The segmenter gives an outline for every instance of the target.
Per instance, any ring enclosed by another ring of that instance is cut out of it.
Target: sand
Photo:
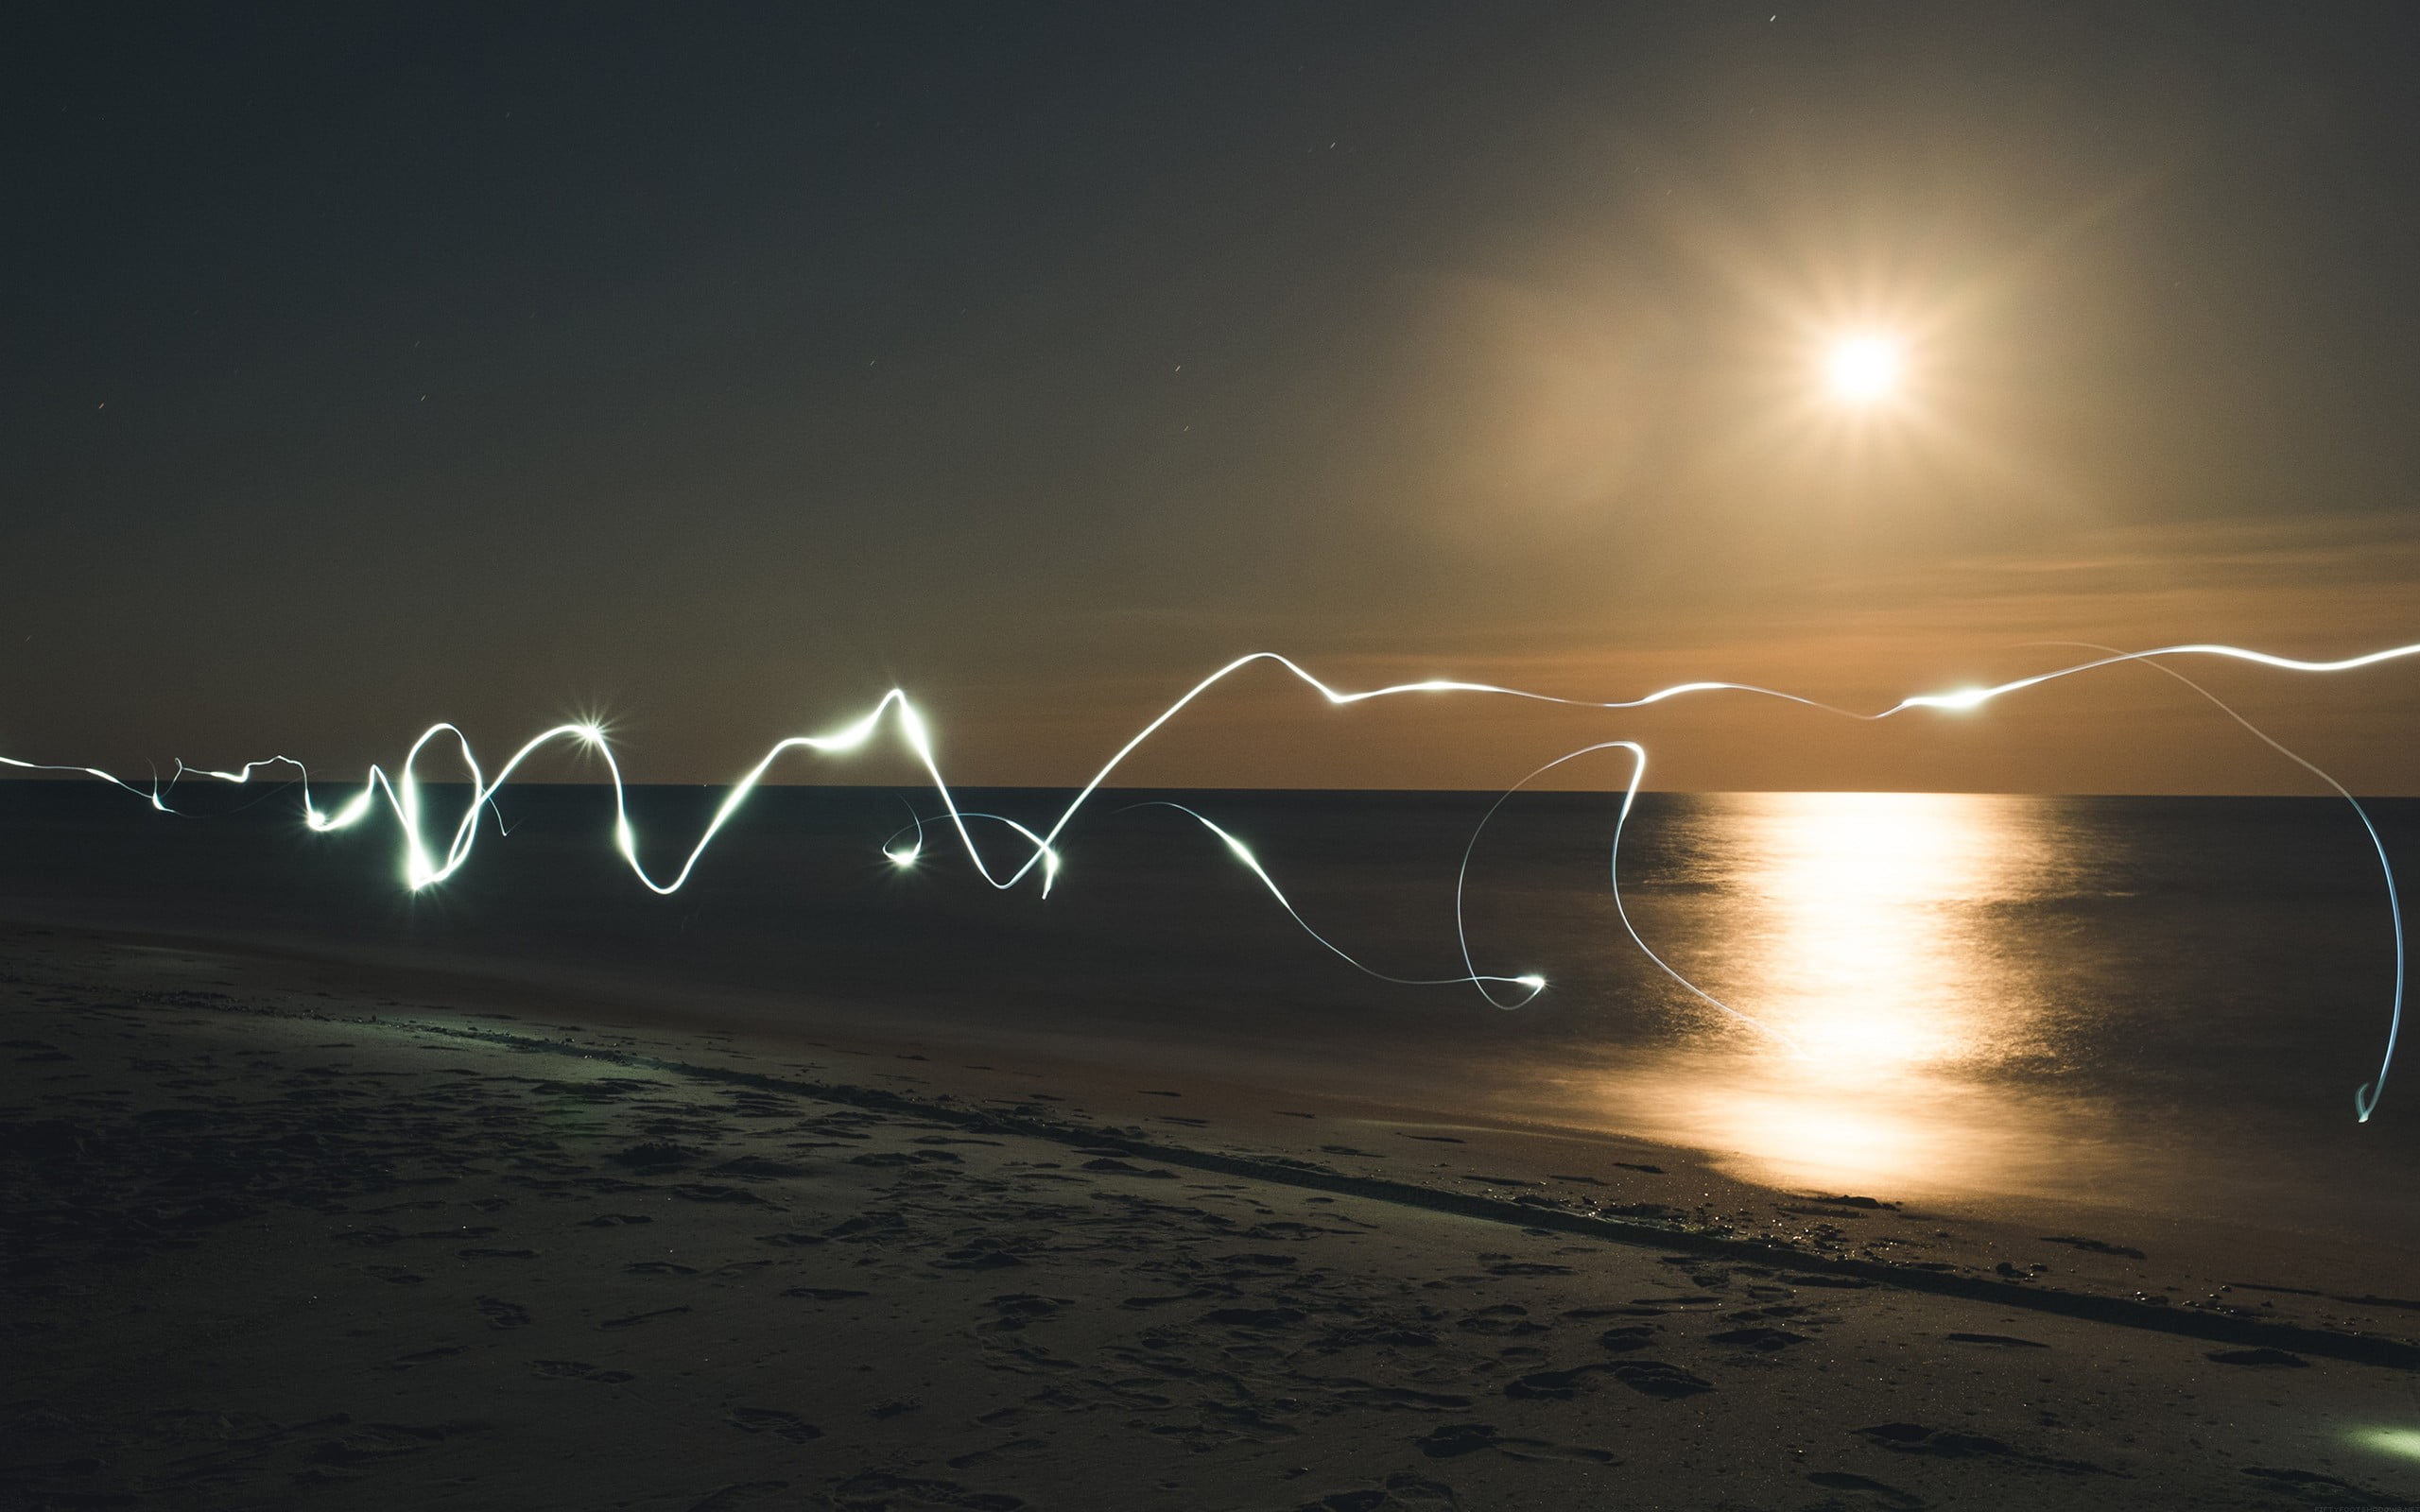
[[[1445,1124],[1411,1109],[1281,1102],[1171,1066],[1154,1082],[1043,1055],[702,1031],[678,1014],[584,1013],[517,988],[69,931],[0,930],[0,1236],[5,1236],[0,1505],[18,1507],[1248,1508],[2373,1506],[2420,1503],[2420,1400],[2408,1307],[2312,1272],[2243,1284],[2106,1234],[1954,1225],[1870,1195],[1743,1192],[1650,1146]]]

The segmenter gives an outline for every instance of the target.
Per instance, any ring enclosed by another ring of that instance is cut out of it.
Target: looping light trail
[[[2388,1033],[2378,1074],[2355,1092],[2356,1117],[2366,1123],[2377,1108],[2397,1048],[2408,976],[2399,893],[2384,841],[2360,800],[2332,776],[2274,739],[2164,659],[2216,657],[2304,675],[2342,673],[2420,655],[2419,642],[2333,661],[2298,660],[2223,644],[2189,644],[2129,652],[2093,645],[2095,659],[1997,684],[1909,696],[1878,712],[1861,713],[1786,691],[1730,681],[1690,681],[1624,700],[1585,700],[1478,682],[1434,679],[1340,692],[1282,654],[1262,651],[1238,657],[1197,683],[1116,749],[1044,832],[1005,816],[960,809],[942,774],[924,719],[903,690],[892,688],[860,719],[827,735],[788,737],[775,744],[731,789],[675,872],[660,882],[641,859],[621,770],[604,728],[594,721],[558,725],[528,740],[488,779],[463,731],[449,723],[432,726],[412,744],[393,778],[373,764],[355,796],[332,815],[318,807],[304,763],[280,754],[226,770],[177,766],[175,777],[146,789],[95,766],[44,765],[0,756],[0,766],[89,776],[142,797],[162,813],[174,783],[188,775],[243,785],[262,767],[291,766],[301,782],[304,821],[316,832],[343,831],[362,821],[383,796],[403,834],[403,879],[413,891],[440,885],[469,862],[482,816],[523,764],[548,746],[566,745],[592,752],[605,763],[614,791],[614,845],[642,885],[666,896],[685,885],[709,847],[779,761],[795,751],[835,756],[859,750],[890,720],[928,778],[942,813],[932,821],[917,815],[881,847],[885,857],[903,869],[920,863],[928,822],[945,822],[975,869],[996,889],[1011,888],[1038,870],[1046,898],[1063,872],[1060,835],[1130,756],[1194,702],[1236,673],[1271,662],[1338,707],[1413,694],[1473,694],[1607,712],[1644,708],[1696,694],[1735,693],[1779,700],[1846,718],[1875,723],[1918,710],[1965,713],[2006,696],[2103,668],[2139,662],[2180,680],[2273,748],[2320,779],[2353,808],[2376,850],[2383,876],[2394,934],[2394,968]],[[1477,969],[1464,916],[1468,873],[1480,836],[1506,801],[1546,773],[1587,755],[1617,749],[1630,753],[1633,765],[1611,838],[1608,875],[1622,929],[1657,968],[1702,1002],[1797,1049],[1788,1036],[1705,991],[1651,948],[1636,928],[1622,899],[1618,862],[1621,838],[1643,782],[1648,752],[1634,741],[1593,743],[1541,765],[1498,798],[1475,827],[1456,878],[1455,927],[1465,975],[1412,979],[1376,971],[1336,944],[1306,920],[1242,839],[1184,804],[1162,802],[1206,827],[1313,939],[1357,970],[1406,986],[1472,986],[1497,1008],[1516,1008],[1533,1000],[1548,985],[1541,974],[1484,974]],[[424,820],[417,765],[430,744],[450,738],[471,781],[472,799],[440,850],[433,844]],[[1021,861],[995,866],[977,841],[969,821],[996,823],[1013,833],[1026,848]]]

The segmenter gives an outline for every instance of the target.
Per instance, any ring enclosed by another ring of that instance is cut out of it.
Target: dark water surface
[[[2044,1196],[2420,1244],[2420,1064],[2399,1067],[2372,1123],[2355,1122],[2353,1090],[2377,1075],[2388,1026],[2394,948],[2377,855],[2348,807],[2331,800],[1843,794],[1646,797],[1622,847],[1624,895],[1641,933],[1677,970],[1755,1024],[1706,1005],[1649,962],[1622,933],[1606,878],[1614,798],[1527,795],[1506,807],[1473,857],[1468,915],[1479,971],[1545,974],[1550,988],[1524,1009],[1499,1012],[1468,988],[1398,988],[1360,975],[1305,936],[1210,833],[1147,798],[1176,795],[1247,841],[1307,919],[1360,960],[1397,976],[1460,975],[1452,917],[1455,868],[1490,795],[1275,793],[1102,794],[1063,841],[1067,868],[1053,896],[992,890],[936,830],[915,868],[892,867],[879,850],[930,798],[872,789],[765,789],[718,840],[685,890],[665,899],[641,889],[610,848],[610,794],[576,786],[510,788],[459,875],[416,895],[403,885],[400,839],[384,816],[342,834],[309,833],[292,790],[182,787],[173,817],[97,784],[0,782],[0,913],[602,975],[993,1029],[1028,1027],[1136,1044],[1281,1085],[1352,1085],[1444,1109],[1628,1132],[1704,1151],[1735,1175],[1776,1184],[1938,1197]],[[633,789],[640,853],[668,876],[712,815],[719,789]],[[2420,875],[2420,799],[2373,805],[2399,868]],[[1045,825],[1065,795],[1022,791],[964,794],[967,804]],[[433,813],[458,815],[463,791],[430,788]]]

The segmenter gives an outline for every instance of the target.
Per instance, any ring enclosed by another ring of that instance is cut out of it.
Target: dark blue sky
[[[1282,648],[1351,679],[1453,673],[1611,698],[1681,677],[1745,677],[1859,701],[2039,664],[2038,639],[2228,639],[2320,653],[2420,638],[2420,293],[2407,267],[2420,237],[2420,49],[2399,7],[1779,5],[60,8],[11,17],[3,47],[10,233],[0,244],[0,751],[46,760],[373,759],[439,717],[501,744],[573,710],[612,712],[643,776],[724,776],[776,735],[831,721],[899,679],[928,700],[973,778],[1062,781],[1197,674],[1244,649]],[[2084,694],[1992,743],[1773,746],[1773,730],[1703,710],[1665,730],[1682,785],[2244,786],[2268,771],[2257,752],[2208,755],[2180,704],[2155,742],[2082,739],[2111,709]],[[1568,730],[1468,720],[1303,735],[1289,705],[1246,703],[1154,774],[1188,781],[1489,784]],[[2372,784],[2420,789],[2409,676],[2328,698],[2246,683]],[[1830,327],[1882,321],[1914,336],[1913,411],[1853,429],[1809,406],[1809,355]]]

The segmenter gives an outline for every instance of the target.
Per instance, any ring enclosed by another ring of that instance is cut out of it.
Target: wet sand
[[[0,1234],[6,1234],[0,1505],[1003,1508],[1894,1507],[2408,1505],[2420,1502],[2419,1312],[2377,1280],[2394,1257],[2245,1249],[2254,1241],[2105,1215],[2095,1226],[1929,1213],[1885,1194],[1763,1192],[1643,1143],[1262,1087],[1229,1066],[1143,1068],[1051,1040],[949,1041],[828,1018],[804,1027],[379,967],[61,930],[0,930]]]

